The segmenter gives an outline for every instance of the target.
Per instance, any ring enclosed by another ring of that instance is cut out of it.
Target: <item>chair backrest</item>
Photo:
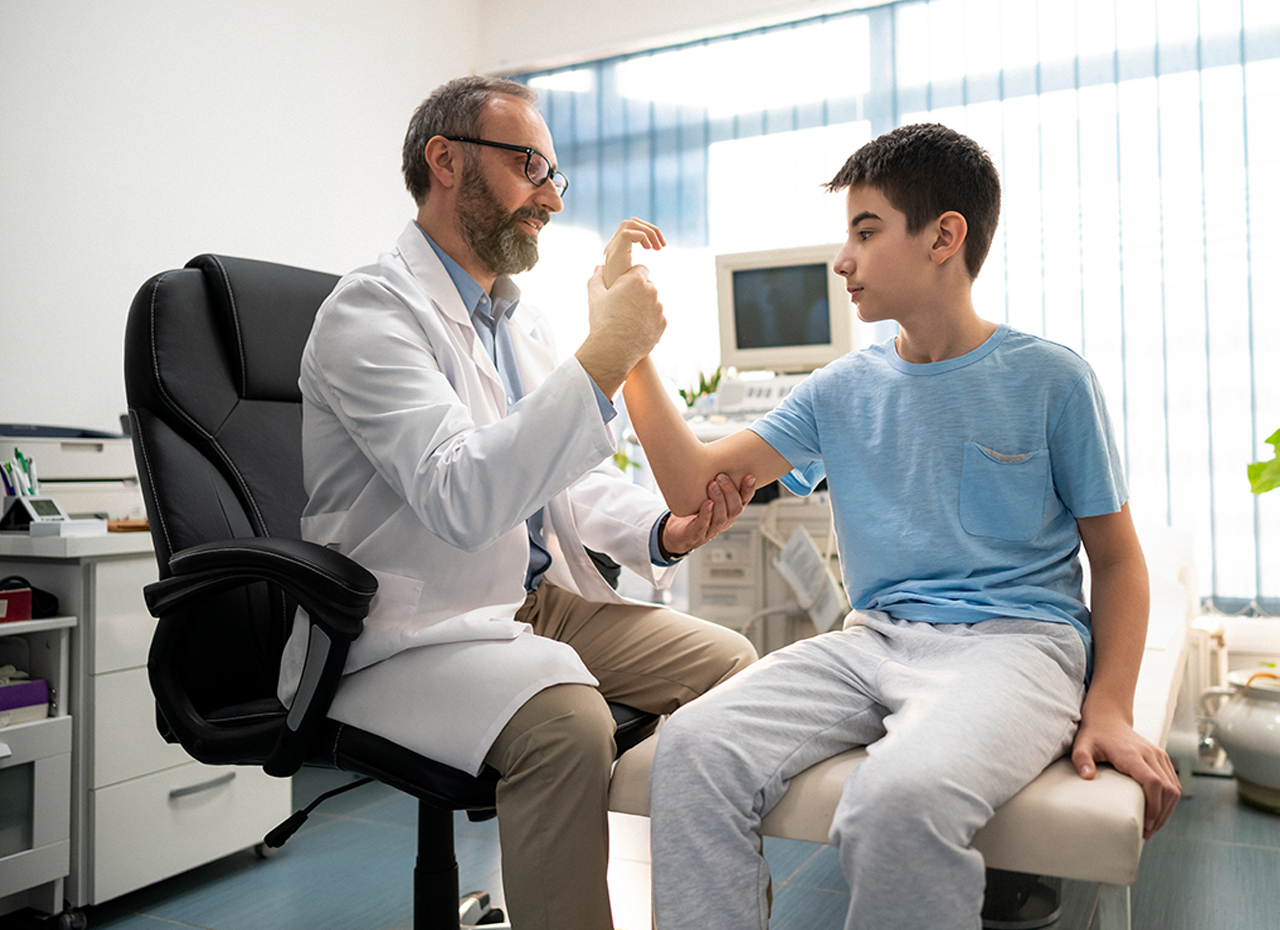
[[[337,282],[337,276],[267,262],[201,254],[181,269],[158,274],[143,285],[133,301],[125,333],[125,377],[134,448],[161,578],[169,577],[168,561],[174,553],[203,542],[259,536],[297,538],[306,496],[302,481],[300,359],[318,307]],[[292,622],[293,605],[276,590],[260,584],[212,598],[193,619],[184,675],[194,702],[201,710],[273,696],[280,654]]]

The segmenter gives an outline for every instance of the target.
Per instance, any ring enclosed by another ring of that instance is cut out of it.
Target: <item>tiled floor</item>
[[[415,802],[380,785],[368,785],[325,803],[280,853],[263,861],[248,850],[89,910],[93,930],[172,930],[183,927],[216,930],[397,930],[411,927],[410,880],[415,840]],[[1133,893],[1133,930],[1243,930],[1275,925],[1280,913],[1280,818],[1239,805],[1231,780],[1198,776],[1195,797],[1183,801],[1164,830],[1147,845]],[[766,852],[776,884],[772,930],[839,930],[848,893],[832,847],[791,841],[766,840]],[[610,879],[618,927],[628,930],[649,928],[647,820],[619,815],[615,821]],[[485,888],[501,899],[496,823],[473,824],[458,816],[456,844],[464,889]],[[1087,930],[1096,888],[1068,882],[1058,930]],[[329,785],[312,778],[297,785],[296,796],[305,802]],[[0,919],[0,930],[16,930],[18,921]]]

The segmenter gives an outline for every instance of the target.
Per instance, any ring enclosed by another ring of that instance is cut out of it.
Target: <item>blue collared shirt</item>
[[[506,275],[496,279],[491,296],[423,230],[424,237],[444,266],[467,309],[478,336],[496,367],[503,383],[508,407],[512,406],[525,395],[509,332],[509,320],[517,309],[521,295],[519,288]],[[526,520],[530,542],[530,556],[525,585],[527,591],[536,589],[551,563],[551,557],[546,547],[543,529],[544,511],[540,509]],[[591,381],[603,421],[609,423],[618,413],[608,397]],[[650,532],[650,559],[655,565],[666,566],[676,563],[662,558],[658,543],[659,518]]]

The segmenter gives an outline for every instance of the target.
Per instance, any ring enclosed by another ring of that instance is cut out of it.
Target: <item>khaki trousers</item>
[[[514,930],[613,930],[606,878],[608,855],[607,795],[610,770],[614,758],[613,721],[605,700],[617,701],[651,713],[668,714],[743,669],[757,658],[751,643],[732,630],[661,607],[594,603],[545,582],[527,600],[515,619],[530,623],[537,633],[571,645],[600,683],[599,689],[573,684],[548,687],[520,708],[500,733],[484,761],[503,775],[496,792],[505,898]]]

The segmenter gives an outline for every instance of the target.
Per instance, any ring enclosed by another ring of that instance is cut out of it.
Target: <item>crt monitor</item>
[[[853,350],[853,308],[843,280],[831,267],[840,245],[816,246],[720,255],[716,257],[721,367],[742,370],[768,370],[781,373],[809,372]]]

